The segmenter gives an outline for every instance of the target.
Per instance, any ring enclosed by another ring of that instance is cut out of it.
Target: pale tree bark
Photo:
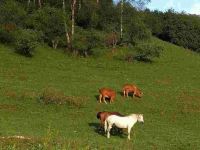
[[[71,8],[72,14],[72,21],[71,32],[71,36],[73,40],[74,33],[75,21],[75,10],[76,4],[76,0],[72,0]]]
[[[42,6],[41,0],[38,0],[38,5],[40,9]]]
[[[120,4],[121,8],[120,21],[120,37],[122,41],[123,38],[123,10],[124,4],[124,0],[121,0]]]
[[[64,15],[63,19],[64,17],[64,22],[65,34],[67,45],[67,47],[71,49],[71,42],[69,34],[67,25],[66,20],[66,13],[65,9],[66,11],[65,6],[65,0],[63,0],[63,17]]]
[[[28,8],[30,5],[31,0],[28,0],[27,3]]]
[[[142,8],[144,5],[152,1],[150,0],[120,0],[120,10],[121,8],[120,12],[121,10],[120,17],[120,37],[122,41],[123,37],[123,15],[124,7],[124,3],[127,1],[131,3],[135,3],[134,2],[138,4],[138,6]]]

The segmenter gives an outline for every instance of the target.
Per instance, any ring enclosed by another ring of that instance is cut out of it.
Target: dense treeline
[[[129,46],[132,52],[128,57],[132,60],[149,60],[153,57],[158,57],[161,50],[161,48],[142,42],[150,40],[152,34],[160,38],[168,41],[191,49],[195,51],[199,51],[200,22],[199,17],[180,14],[170,10],[168,12],[164,13],[156,11],[152,12],[148,10],[142,11],[138,8],[142,8],[147,3],[151,0],[122,0],[115,4],[112,0],[61,0],[57,1],[53,0],[2,0],[0,3],[0,42],[6,43],[14,46],[16,51],[17,52],[26,56],[32,56],[34,50],[38,43],[46,43],[55,49],[58,47],[62,48],[66,51],[77,55],[88,56],[94,54],[94,49],[99,47],[116,48],[116,46]]]
[[[145,11],[143,15],[144,19],[143,19],[146,24],[151,30],[153,35],[154,35],[164,40],[175,44],[181,46],[185,47],[197,52],[200,52],[200,16],[194,15],[188,15],[183,12],[184,13],[178,13],[171,9],[166,12],[165,13],[157,11],[151,12],[148,10]]]

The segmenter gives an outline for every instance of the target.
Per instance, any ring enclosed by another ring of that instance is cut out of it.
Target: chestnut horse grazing
[[[116,127],[121,128],[128,128],[128,138],[130,141],[130,135],[131,129],[137,121],[140,122],[144,123],[143,114],[130,114],[130,115],[122,117],[121,116],[113,115],[108,116],[106,120],[105,119],[104,128],[105,132],[107,132],[107,138],[110,138],[110,131],[113,125],[113,123]]]
[[[105,99],[105,98],[109,98],[110,99],[110,103],[113,102],[116,96],[116,92],[114,90],[107,88],[103,88],[99,89],[99,94],[100,92],[99,99],[100,104],[102,99],[103,99],[103,101],[107,104],[106,100]]]
[[[98,112],[97,115],[97,119],[99,119],[101,124],[104,125],[104,123],[108,116],[112,115],[123,116],[123,115],[118,112],[110,112],[105,111],[101,112]]]
[[[133,93],[133,98],[135,96],[141,98],[143,94],[140,89],[135,86],[136,85],[130,84],[126,84],[124,85],[122,91],[123,89],[124,98],[126,96],[127,98],[129,93]]]

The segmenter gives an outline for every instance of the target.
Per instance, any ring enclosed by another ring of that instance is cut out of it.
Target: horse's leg
[[[101,104],[102,95],[101,93],[99,96],[99,101]]]
[[[131,127],[128,127],[128,138],[130,141],[130,137]]]
[[[110,103],[113,102],[113,97],[110,98]]]
[[[103,99],[106,104],[107,104],[106,99],[105,101],[105,96],[103,96]]]
[[[125,89],[123,92],[125,98],[126,93]]]
[[[136,88],[135,86],[133,93],[133,99],[136,93]]]
[[[107,138],[110,138],[110,131],[112,127],[112,125],[110,123],[107,130]]]
[[[126,97],[128,97],[128,91],[126,91]]]
[[[107,124],[108,124],[106,120],[104,122],[104,130],[106,134],[107,128]]]

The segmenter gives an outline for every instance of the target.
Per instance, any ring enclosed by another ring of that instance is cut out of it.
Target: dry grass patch
[[[27,81],[28,80],[28,76],[25,74],[20,74],[18,77],[19,80],[22,81]]]
[[[178,105],[182,112],[186,113],[191,112],[191,113],[194,112],[200,112],[200,93],[195,91],[188,93],[190,92],[183,91],[178,97]]]
[[[17,110],[17,106],[16,105],[4,104],[0,104],[0,110],[5,110],[12,111],[16,111]]]
[[[33,99],[37,97],[37,95],[34,91],[24,90],[25,91],[21,91],[19,95],[19,98],[22,99]]]
[[[16,91],[9,89],[5,89],[4,91],[4,95],[9,98],[13,98],[13,99],[17,98],[17,95]]]
[[[62,105],[67,104],[71,106],[74,106],[79,108],[84,106],[85,105],[87,100],[88,100],[88,97],[82,96],[66,96],[63,92],[51,87],[52,88],[45,88],[42,93],[40,97],[41,102],[43,102],[45,104],[53,104]]]

